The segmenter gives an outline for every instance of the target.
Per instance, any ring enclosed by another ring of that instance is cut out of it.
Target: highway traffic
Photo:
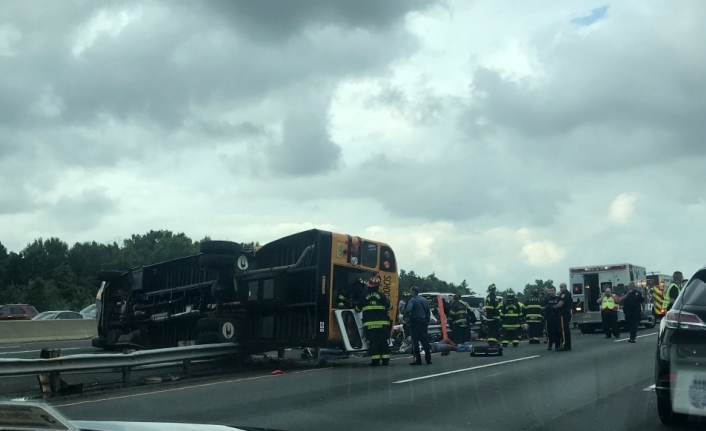
[[[408,367],[409,355],[394,355],[390,368],[369,368],[367,358],[351,359],[320,368],[312,364],[295,365],[280,375],[270,375],[276,366],[248,367],[226,374],[200,377],[152,386],[144,386],[49,400],[71,420],[124,420],[206,423],[264,427],[285,430],[364,429],[373,422],[377,428],[396,429],[403,422],[405,429],[455,429],[472,427],[480,430],[571,429],[602,429],[641,430],[662,429],[656,412],[653,382],[656,330],[642,330],[635,344],[626,343],[627,339],[609,340],[600,335],[580,335],[576,330],[572,352],[548,352],[544,345],[523,344],[517,348],[506,348],[503,357],[471,357],[466,353],[453,353],[446,358],[435,354],[431,366]],[[704,424],[692,422],[689,427],[696,429]],[[67,343],[68,348],[82,346]]]

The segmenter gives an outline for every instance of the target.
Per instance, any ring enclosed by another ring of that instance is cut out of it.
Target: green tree
[[[400,268],[399,279],[399,293],[408,292],[412,286],[417,286],[421,292],[434,292],[455,293],[464,295],[471,294],[476,294],[469,288],[466,280],[464,280],[458,285],[439,279],[434,272],[424,277],[419,276],[413,271],[408,272]]]
[[[540,279],[536,279],[533,284],[526,284],[522,293],[517,294],[522,297],[521,301],[525,302],[524,301],[531,296],[532,290],[537,289],[541,292],[548,287],[552,287],[554,282],[550,279],[544,280]]]

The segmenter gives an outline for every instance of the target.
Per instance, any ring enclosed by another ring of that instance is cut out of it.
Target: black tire
[[[227,254],[204,254],[200,256],[199,261],[201,267],[209,269],[235,269],[236,256]]]
[[[242,245],[238,243],[230,241],[209,241],[200,243],[200,252],[204,254],[237,254],[243,251]]]
[[[655,327],[656,323],[656,319],[654,317],[650,317],[646,322],[644,322],[643,326],[647,329],[651,329]]]
[[[503,351],[501,350],[499,351],[497,356],[503,356]]]
[[[98,272],[97,278],[102,281],[110,282],[115,281],[121,277],[121,276],[126,273],[124,271],[112,270],[102,270]]]
[[[202,318],[197,321],[197,328],[203,332],[220,332],[220,323],[218,319],[212,318]]]
[[[676,413],[673,412],[670,397],[669,395],[657,395],[657,403],[658,415],[662,423],[667,426],[677,426],[682,424],[686,422],[688,415]]]
[[[220,341],[219,334],[214,332],[206,332],[208,333],[203,333],[198,335],[196,344],[198,345],[211,344],[216,344],[220,343]]]

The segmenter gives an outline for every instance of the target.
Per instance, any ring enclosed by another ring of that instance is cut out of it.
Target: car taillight
[[[679,313],[675,311],[669,311],[664,318],[665,322],[667,328],[673,329],[677,329],[679,322]]]
[[[683,329],[706,330],[706,325],[697,315],[690,313],[682,311],[679,316],[679,328]]]
[[[659,380],[664,381],[672,381],[676,379],[676,374],[662,374],[661,376],[660,374]]]

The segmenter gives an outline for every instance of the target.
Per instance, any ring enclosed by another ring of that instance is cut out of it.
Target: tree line
[[[208,236],[196,242],[183,233],[174,233],[168,230],[152,230],[144,234],[134,234],[120,242],[100,243],[95,241],[75,243],[71,246],[58,238],[36,239],[18,253],[10,252],[0,243],[0,304],[15,303],[27,303],[36,307],[39,311],[68,309],[79,310],[95,301],[95,296],[100,286],[97,274],[101,269],[127,270],[143,265],[147,265],[198,253],[200,242],[211,240]],[[407,292],[413,286],[419,287],[421,292],[433,291],[463,294],[476,294],[465,280],[458,284],[439,279],[434,273],[424,276],[400,268],[399,292]],[[256,246],[257,242],[243,243],[246,248]],[[537,279],[540,285],[545,283]]]

